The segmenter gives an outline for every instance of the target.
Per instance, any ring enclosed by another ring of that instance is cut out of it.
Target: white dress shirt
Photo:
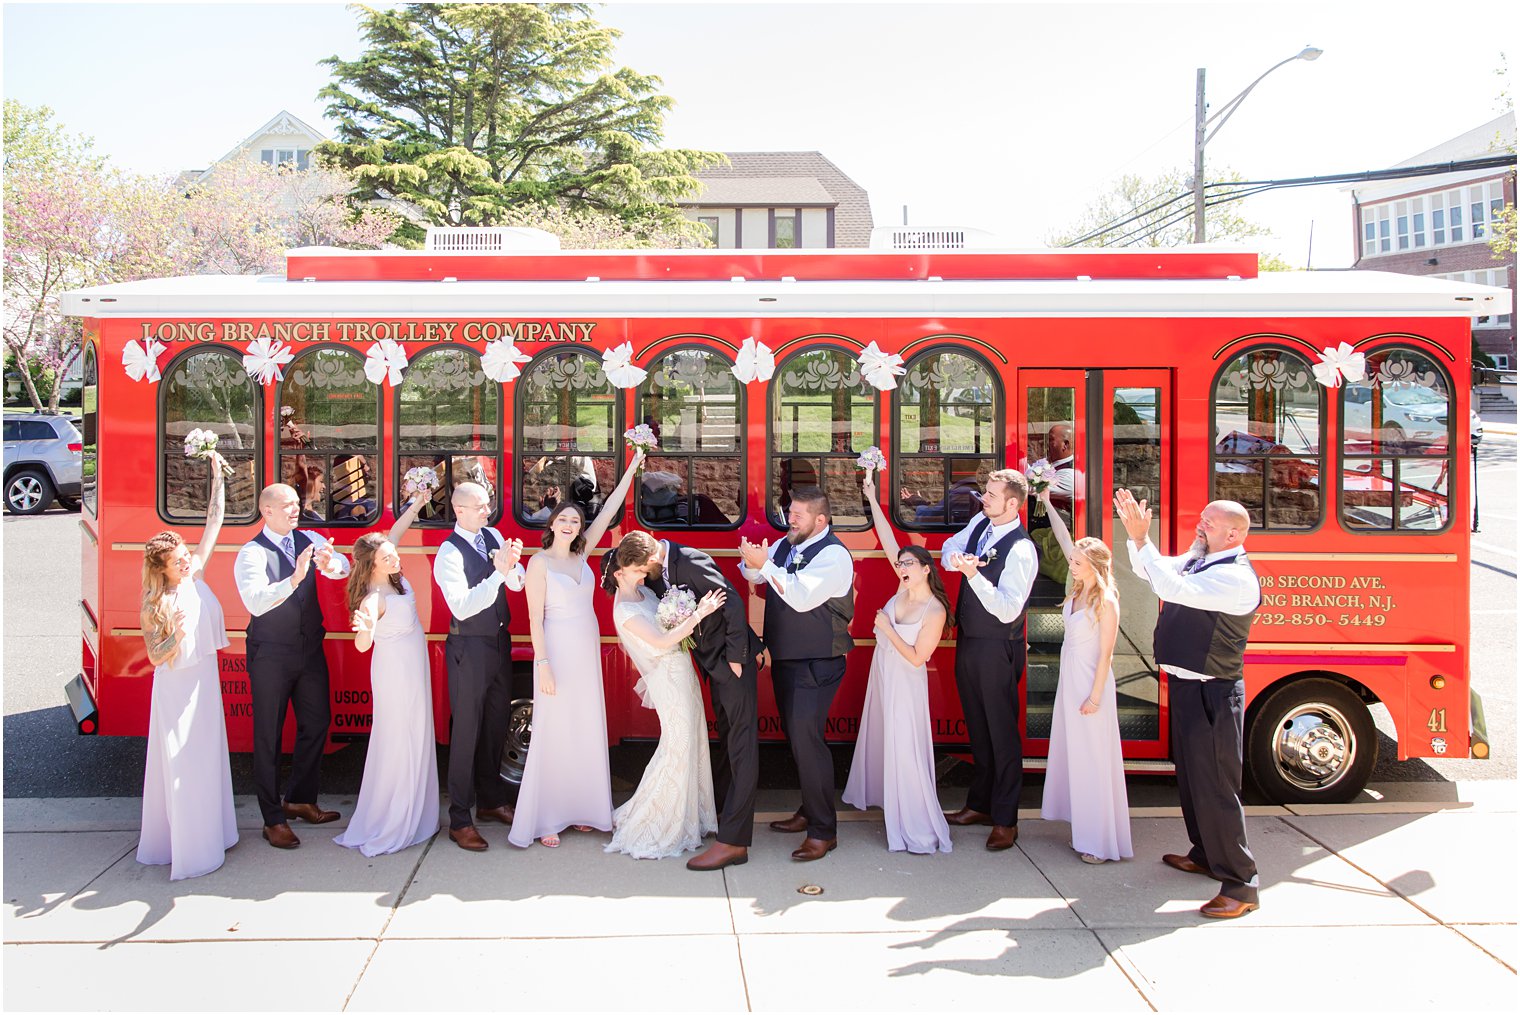
[[[808,612],[822,605],[828,600],[849,595],[853,587],[854,576],[853,559],[847,549],[837,543],[817,549],[815,545],[830,533],[831,527],[825,525],[821,531],[793,548],[788,559],[795,560],[798,554],[809,560],[806,566],[790,574],[769,556],[760,570],[751,569],[741,561],[740,574],[753,585],[765,581],[785,604],[798,612]]]
[[[524,570],[520,562],[514,566],[510,576],[504,576],[493,568],[489,576],[472,588],[468,585],[460,550],[447,540],[438,549],[434,558],[433,575],[453,616],[458,620],[464,620],[490,607],[496,598],[498,590],[504,583],[511,591],[520,591],[524,586]],[[473,547],[477,533],[470,532],[457,525],[453,532]],[[487,527],[480,532],[488,532],[494,537],[498,548],[504,547],[506,541],[495,528]]]
[[[1182,569],[1192,557],[1188,555],[1164,557],[1150,540],[1137,550],[1133,540],[1126,540],[1130,565],[1135,574],[1147,581],[1161,601],[1234,616],[1246,615],[1258,607],[1261,595],[1259,583],[1251,571],[1241,567],[1216,567],[1183,575]],[[1242,546],[1207,554],[1203,559],[1204,565],[1233,558],[1245,551]],[[1182,679],[1213,679],[1211,675],[1169,665],[1161,667],[1167,672]]]
[[[980,571],[968,580],[968,585],[986,610],[1001,623],[1012,623],[1024,608],[1038,572],[1038,553],[1031,539],[1016,540],[995,587]],[[946,541],[941,550],[941,567],[947,571],[958,571],[950,564],[956,553],[975,552],[976,548],[969,545],[971,534],[986,516],[979,511],[963,529]],[[1013,521],[1000,525],[989,525],[985,546],[990,548],[1020,525],[1016,514]]]
[[[1049,463],[1055,474],[1050,486],[1050,494],[1052,499],[1060,501],[1069,506],[1074,497],[1074,490],[1084,482],[1083,473],[1075,467],[1074,456],[1068,456],[1058,461]]]
[[[274,582],[269,582],[266,567],[266,549],[251,541],[240,548],[234,564],[234,576],[240,597],[251,616],[260,616],[280,605],[295,591],[294,576]],[[318,573],[335,580],[346,578],[350,569],[348,559],[333,548],[327,569],[317,568]],[[265,525],[261,534],[283,552],[283,536],[276,534]],[[332,545],[327,538],[315,532],[306,532],[313,548]],[[296,530],[288,534],[293,538]]]

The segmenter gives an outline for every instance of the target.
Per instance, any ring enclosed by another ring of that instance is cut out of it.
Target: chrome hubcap
[[[19,478],[11,484],[10,493],[10,501],[12,506],[18,510],[28,510],[34,507],[40,502],[42,495],[41,483],[33,477],[28,476]]]
[[[506,741],[502,756],[499,774],[503,780],[516,784],[521,784],[532,733],[532,700],[520,699],[512,702]]]
[[[1341,711],[1324,703],[1312,702],[1298,706],[1282,718],[1273,745],[1274,759],[1283,777],[1297,787],[1322,791],[1338,782],[1350,768],[1357,754],[1356,738],[1350,723]]]

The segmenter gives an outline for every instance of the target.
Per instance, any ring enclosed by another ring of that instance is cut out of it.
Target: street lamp
[[[1302,51],[1272,66],[1212,116],[1206,118],[1207,107],[1205,99],[1205,68],[1197,69],[1195,131],[1195,157],[1193,183],[1194,199],[1194,243],[1205,243],[1204,194],[1204,150],[1208,143],[1252,90],[1267,76],[1277,69],[1296,60],[1314,61],[1324,51],[1307,45]]]

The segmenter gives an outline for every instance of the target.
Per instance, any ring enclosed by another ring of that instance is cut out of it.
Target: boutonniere
[[[800,553],[795,554],[792,560],[792,566],[796,568],[802,568],[806,562],[805,554],[798,552]]]
[[[990,563],[996,559],[998,555],[997,547],[988,547],[984,554],[977,559],[985,563]]]

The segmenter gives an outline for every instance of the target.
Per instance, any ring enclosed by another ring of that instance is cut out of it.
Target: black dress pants
[[[504,631],[498,638],[450,635],[445,643],[451,715],[450,746],[446,784],[450,798],[450,828],[457,829],[474,825],[472,807],[493,809],[509,803],[507,786],[500,776],[500,764],[510,720],[511,686],[509,641]]]
[[[1025,651],[1021,635],[1017,640],[961,637],[956,642],[955,676],[975,766],[965,806],[973,810],[990,814],[994,825],[1016,827],[1022,786],[1023,761],[1017,684],[1025,664]]]
[[[825,738],[828,713],[846,669],[846,656],[825,659],[805,660],[772,660],[771,672],[782,724],[797,768],[802,799],[802,812],[807,821],[807,836],[817,839],[835,839],[837,834],[833,760]]]
[[[740,676],[736,678],[725,664],[718,673],[701,672],[708,681],[721,749],[713,769],[714,787],[719,823],[717,841],[730,845],[748,847],[752,843],[759,763],[757,684],[757,667],[752,659],[746,662]]]
[[[1191,844],[1189,857],[1221,881],[1220,894],[1238,901],[1257,903],[1259,882],[1255,860],[1247,843],[1242,798],[1242,756],[1244,696],[1243,681],[1184,679],[1169,675],[1170,735],[1184,821]]]
[[[294,708],[296,731],[290,774],[283,798],[284,802],[317,804],[321,763],[331,717],[329,679],[322,638],[320,634],[313,640],[292,645],[274,644],[248,639],[247,662],[253,713],[253,773],[258,803],[266,826],[286,823],[279,786],[279,767],[283,729],[288,705]]]

